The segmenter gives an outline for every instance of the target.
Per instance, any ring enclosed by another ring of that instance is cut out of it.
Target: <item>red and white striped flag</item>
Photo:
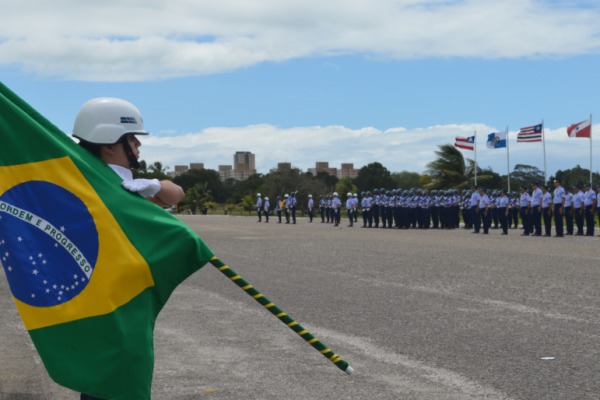
[[[542,142],[542,133],[543,127],[541,123],[537,125],[531,126],[521,128],[517,136],[517,142]]]
[[[567,128],[567,132],[570,138],[576,137],[579,138],[591,138],[591,118],[586,120],[572,125]]]
[[[454,146],[458,148],[460,148],[473,151],[474,150],[475,140],[475,136],[471,136],[469,137],[456,137]]]

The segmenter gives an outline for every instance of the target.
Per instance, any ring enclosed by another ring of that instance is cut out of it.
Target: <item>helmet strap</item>
[[[140,164],[131,147],[127,139],[127,135],[123,135],[119,141],[122,142],[124,149],[130,165],[130,168],[132,168],[136,169],[140,167]]]

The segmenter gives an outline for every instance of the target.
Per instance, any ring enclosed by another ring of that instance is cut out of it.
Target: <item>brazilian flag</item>
[[[120,178],[104,163],[84,150],[6,87],[0,84],[0,257],[16,306],[50,376],[60,385],[104,399],[150,399],[153,370],[153,333],[156,317],[177,285],[208,262],[214,256],[205,243],[182,222],[151,202],[122,188]]]

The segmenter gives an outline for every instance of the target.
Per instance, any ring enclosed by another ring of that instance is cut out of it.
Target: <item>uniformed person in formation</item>
[[[263,209],[265,218],[265,223],[269,223],[270,205],[269,199],[270,198],[266,197],[264,199],[264,205]]]
[[[296,192],[291,192],[290,197],[288,198],[290,213],[291,213],[292,221],[293,224],[296,224],[296,207],[297,205]]]
[[[584,186],[585,191],[584,194],[585,218],[586,224],[586,236],[594,236],[595,210],[597,203],[596,195],[591,187],[591,183],[586,183]]]
[[[502,231],[502,235],[508,235],[508,219],[510,215],[510,208],[509,199],[505,190],[504,189],[500,191],[500,195],[497,200],[497,210],[500,224]]]
[[[325,221],[325,214],[326,202],[323,195],[320,195],[319,198],[319,210],[321,219],[321,223],[324,223]]]
[[[551,236],[552,207],[551,206],[552,201],[552,197],[547,186],[544,185],[542,188],[543,195],[542,200],[542,215],[544,222],[545,233],[544,236],[549,237]]]
[[[476,185],[473,185],[471,189],[471,197],[470,202],[471,218],[473,225],[474,230],[473,233],[479,233],[481,228],[481,217],[479,209],[479,205],[481,198],[481,196]]]
[[[480,191],[479,212],[482,220],[483,234],[488,234],[491,222],[490,199],[485,188],[481,188]]]
[[[583,228],[584,224],[584,217],[585,213],[584,198],[583,191],[581,190],[581,186],[577,185],[573,187],[573,198],[572,209],[576,227],[577,227],[577,232],[574,234],[578,236],[583,236],[584,232]]]
[[[256,210],[257,210],[258,220],[257,222],[261,222],[262,218],[263,198],[262,200],[261,193],[257,193]]]
[[[332,196],[328,195],[327,194],[325,203],[326,211],[325,209],[326,217],[326,223],[328,223],[332,222],[333,219],[332,216],[331,197]]]
[[[531,199],[529,194],[525,186],[521,186],[520,189],[519,206],[520,214],[523,226],[523,231],[522,236],[527,236],[532,233],[531,228],[531,210],[530,212],[531,204]]]
[[[286,224],[289,224],[290,222],[290,212],[289,201],[290,197],[287,193],[284,195],[284,199],[282,203],[284,205],[283,209],[285,214]]]
[[[351,191],[347,193],[346,207],[347,215],[349,222],[348,227],[353,227],[354,219],[354,204]]]
[[[554,179],[554,186],[553,197],[552,201],[554,209],[553,210],[555,223],[556,237],[563,237],[564,235],[563,225],[564,215],[564,210],[566,199],[566,194],[564,189],[561,185],[561,181],[558,179]]]
[[[564,212],[566,231],[566,235],[573,235],[574,231],[574,227],[573,223],[574,218],[573,209],[573,200],[574,194],[572,188],[565,188],[566,196],[565,194]]]
[[[534,236],[541,236],[541,221],[543,213],[542,212],[542,205],[543,191],[539,186],[537,182],[532,182],[532,192],[530,201],[531,211],[531,218],[532,232]]]
[[[334,225],[335,227],[339,226],[339,225],[341,218],[341,210],[342,204],[337,192],[333,192],[332,206]]]
[[[519,213],[519,197],[517,193],[516,192],[512,192],[510,197],[511,213],[512,218],[509,219],[509,227],[514,229],[518,229]]]
[[[309,218],[309,222],[311,223],[313,222],[314,208],[314,201],[311,193],[308,196],[308,205],[307,203]]]

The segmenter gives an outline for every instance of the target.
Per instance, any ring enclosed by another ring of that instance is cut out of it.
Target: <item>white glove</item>
[[[135,179],[123,182],[123,187],[132,192],[137,193],[146,198],[153,197],[160,191],[161,187],[160,183],[158,179]]]

